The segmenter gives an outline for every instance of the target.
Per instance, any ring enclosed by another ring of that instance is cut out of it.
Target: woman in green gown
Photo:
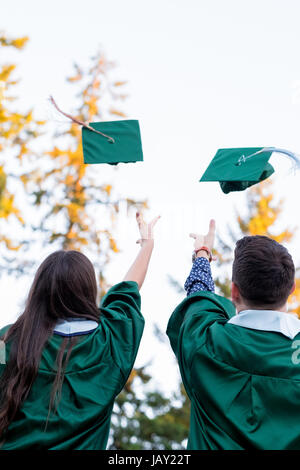
[[[125,384],[134,364],[144,327],[144,320],[140,311],[141,303],[139,290],[144,280],[153,249],[153,228],[158,218],[146,225],[141,215],[137,214],[137,220],[140,231],[140,252],[122,282],[113,286],[102,299],[99,310],[96,302],[97,288],[95,273],[91,262],[82,254],[76,251],[58,251],[51,254],[40,266],[35,276],[23,313],[14,324],[4,327],[0,332],[1,341],[0,346],[0,432],[1,450],[21,449],[48,450],[84,449],[95,450],[106,449],[114,400]]]

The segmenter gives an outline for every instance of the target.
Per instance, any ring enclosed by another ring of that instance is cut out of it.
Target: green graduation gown
[[[99,326],[91,333],[78,336],[78,341],[72,351],[63,382],[61,398],[56,415],[52,412],[45,432],[45,425],[48,413],[49,400],[55,373],[54,367],[57,353],[63,338],[57,334],[53,334],[44,348],[37,377],[26,400],[20,409],[16,417],[9,427],[4,444],[0,449],[11,450],[15,449],[54,450],[95,450],[106,449],[114,400],[125,384],[133,366],[144,327],[144,320],[140,311],[141,301],[137,283],[132,281],[119,283],[111,288],[103,298],[100,307]],[[6,347],[6,357],[9,355],[9,342]],[[0,364],[0,374],[6,365]],[[1,336],[6,330],[8,326],[0,331]]]
[[[292,360],[296,347],[300,347],[300,333],[292,340],[278,332],[255,330],[228,323],[228,319],[235,314],[235,308],[229,300],[210,292],[205,291],[192,294],[184,300],[174,311],[169,321],[167,331],[172,347],[177,357],[184,385],[191,401],[191,418],[188,448],[196,450],[222,450],[263,449],[267,450],[300,449],[300,422],[298,414],[300,403],[300,360]]]

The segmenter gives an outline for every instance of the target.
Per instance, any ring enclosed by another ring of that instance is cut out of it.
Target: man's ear
[[[294,281],[292,288],[289,295],[290,295],[295,291],[296,287],[296,282]]]
[[[237,286],[234,282],[232,282],[231,287],[231,292],[232,302],[236,304],[237,303],[240,301],[240,294],[239,290]]]

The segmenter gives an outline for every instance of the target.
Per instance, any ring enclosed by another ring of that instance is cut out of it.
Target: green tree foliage
[[[110,444],[109,448],[114,449],[123,450],[128,449],[133,450],[166,449],[168,450],[184,448],[188,434],[189,424],[189,401],[182,385],[179,391],[170,396],[165,396],[161,391],[157,390],[152,391],[150,387],[152,378],[146,371],[146,367],[141,367],[133,370],[125,387],[117,398],[114,409],[112,420]]]

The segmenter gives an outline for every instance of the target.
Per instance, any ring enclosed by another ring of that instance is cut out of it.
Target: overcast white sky
[[[234,219],[234,207],[245,210],[245,193],[224,195],[216,183],[198,183],[199,179],[219,147],[275,146],[300,152],[300,30],[299,25],[300,3],[296,0],[209,0],[118,0],[81,2],[77,0],[43,0],[10,0],[2,5],[0,27],[12,36],[28,35],[31,41],[23,52],[10,53],[10,58],[18,62],[18,74],[22,80],[19,87],[20,105],[25,108],[34,107],[38,118],[47,118],[47,98],[51,92],[64,110],[73,108],[72,90],[65,80],[72,70],[73,61],[84,65],[101,45],[110,60],[118,64],[118,77],[129,82],[127,89],[131,97],[122,106],[128,117],[140,120],[145,163],[119,166],[117,173],[111,168],[105,169],[106,179],[113,181],[123,195],[148,199],[150,206],[149,217],[160,213],[162,218],[157,229],[157,241],[149,275],[142,290],[143,311],[148,323],[137,360],[137,366],[155,356],[154,369],[157,381],[170,391],[174,386],[177,376],[170,372],[175,366],[171,349],[157,345],[152,336],[152,321],[157,322],[164,331],[170,314],[181,298],[169,285],[166,277],[169,272],[183,284],[189,271],[192,242],[187,235],[192,231],[205,231],[210,217],[215,217],[220,234]],[[274,183],[277,196],[285,198],[284,225],[298,226],[299,177],[289,173],[290,164],[275,157],[271,162],[279,171]],[[114,258],[109,273],[111,282],[119,282],[136,253],[136,233],[131,219],[128,234],[121,225],[117,238],[123,251]],[[4,277],[0,282],[2,300],[0,326],[12,320],[17,314],[30,280],[26,285]],[[297,249],[299,238],[297,234],[291,249],[296,261],[300,259]]]

